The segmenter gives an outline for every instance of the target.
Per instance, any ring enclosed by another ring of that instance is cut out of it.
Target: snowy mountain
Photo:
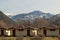
[[[45,17],[46,19],[52,17],[53,15],[49,13],[45,13],[40,11],[32,11],[34,12],[27,13],[23,14],[25,13],[21,14],[19,14],[12,17],[10,18],[13,19],[15,21],[19,19],[22,20],[34,20],[36,18],[41,18]]]

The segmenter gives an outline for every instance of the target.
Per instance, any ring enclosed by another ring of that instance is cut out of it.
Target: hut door
[[[46,37],[46,29],[44,29],[43,32]]]
[[[30,36],[30,30],[27,30],[27,36]]]
[[[15,30],[13,30],[13,36],[15,36]]]
[[[4,35],[4,31],[2,29],[1,31],[1,35]]]

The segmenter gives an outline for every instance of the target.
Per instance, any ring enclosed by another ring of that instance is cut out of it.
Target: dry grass
[[[45,37],[44,40],[58,40],[58,38],[54,37]]]

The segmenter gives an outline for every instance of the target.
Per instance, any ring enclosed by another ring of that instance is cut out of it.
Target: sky
[[[60,0],[0,0],[0,10],[6,14],[7,15],[14,15],[24,13],[26,13],[36,10],[42,11],[47,13],[56,14],[60,14]]]

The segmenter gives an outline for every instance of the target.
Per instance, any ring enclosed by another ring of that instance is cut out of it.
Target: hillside
[[[0,20],[4,21],[9,27],[12,27],[15,23],[13,20],[8,17],[1,11],[0,12]]]
[[[49,17],[49,21],[52,25],[53,24],[60,26],[60,14],[57,14],[55,15],[50,18]]]

